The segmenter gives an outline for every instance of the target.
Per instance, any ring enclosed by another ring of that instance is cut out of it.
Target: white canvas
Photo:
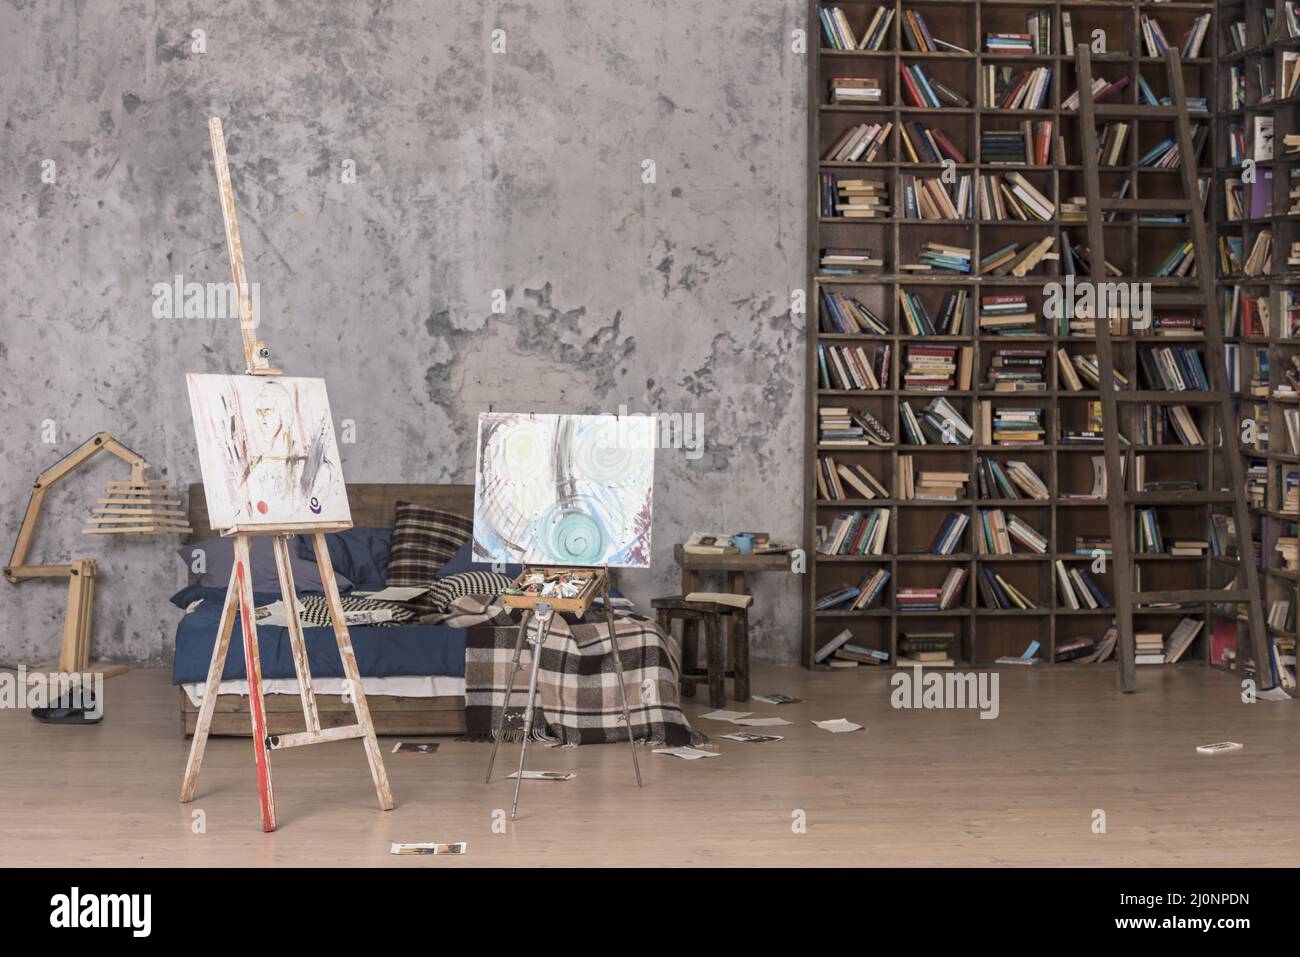
[[[649,567],[650,558],[655,418],[651,416],[598,416],[485,413],[479,415],[475,474],[474,553],[475,560],[541,565]]]
[[[352,523],[324,379],[189,373],[187,383],[210,522],[216,530],[307,523]]]

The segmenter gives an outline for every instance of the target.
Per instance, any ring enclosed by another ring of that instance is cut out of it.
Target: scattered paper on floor
[[[467,853],[467,842],[460,842],[456,843],[391,843],[390,854],[443,855],[453,854],[457,855]]]
[[[836,733],[852,732],[864,729],[862,726],[843,718],[835,719],[820,721],[812,721],[812,723],[821,728]]]
[[[775,705],[784,704],[802,703],[802,699],[779,693],[770,693],[768,694],[758,694],[752,695],[753,700]]]
[[[689,760],[694,760],[702,758],[708,758],[720,756],[719,752],[707,751],[687,746],[679,746],[674,747],[655,749],[654,753],[674,756]]]
[[[716,710],[700,716],[705,719],[724,721],[734,721],[739,718],[749,717],[753,712],[741,712],[725,710]]]
[[[740,742],[753,743],[771,742],[783,740],[783,736],[766,734],[759,734],[748,732],[739,732],[719,736],[723,738]]]
[[[576,772],[570,771],[535,771],[525,770],[523,773],[523,779],[528,780],[548,780],[565,781],[574,779],[576,776]],[[511,778],[518,778],[518,772],[513,772],[506,777]]]
[[[771,726],[788,725],[792,723],[779,717],[752,717],[734,719],[731,723],[744,726]]]

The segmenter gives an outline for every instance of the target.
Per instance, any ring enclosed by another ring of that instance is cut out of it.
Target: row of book
[[[891,8],[883,6],[877,9],[860,39],[855,33],[842,9],[838,7],[819,8],[819,17],[826,45],[831,49],[840,51],[879,50],[890,35],[889,30],[895,11]]]
[[[994,555],[1010,555],[1016,552],[1016,545],[1022,550],[1034,554],[1047,554],[1048,538],[1015,513],[1009,516],[1001,509],[980,509],[977,526],[976,547],[977,554]]]
[[[1198,57],[1211,23],[1211,14],[1207,13],[1194,18],[1185,36],[1177,46],[1181,59],[1186,60]],[[1139,21],[1142,38],[1149,57],[1164,57],[1166,50],[1171,46],[1157,20],[1145,13],[1141,13]]]
[[[969,291],[963,288],[945,293],[937,317],[932,317],[920,295],[899,287],[897,294],[900,313],[906,333],[915,336],[960,336],[966,334],[966,319],[968,311]]]
[[[821,611],[837,610],[842,611],[862,610],[874,607],[883,594],[891,575],[887,568],[877,567],[868,572],[859,585],[841,588],[817,598],[814,610]]]
[[[987,108],[1010,110],[1032,110],[1046,108],[1051,86],[1052,67],[1041,66],[1016,72],[1012,67],[986,63],[981,70],[980,102]]]
[[[817,554],[828,556],[865,555],[884,555],[891,513],[889,509],[878,508],[865,511],[854,511],[842,513],[834,518],[825,539],[817,544]]]
[[[960,108],[970,107],[970,100],[937,79],[927,75],[922,65],[915,64],[900,64],[900,80],[904,105],[923,108],[939,109],[945,106]]]
[[[1150,445],[1178,444],[1196,447],[1206,444],[1203,436],[1190,409],[1184,405],[1167,406],[1145,405],[1138,407],[1136,417],[1136,440],[1139,444]]]
[[[962,445],[971,444],[974,432],[970,424],[945,398],[936,397],[918,412],[906,401],[900,405],[900,428],[905,444],[921,446],[932,444]]]
[[[1211,387],[1199,350],[1185,347],[1163,347],[1150,349],[1140,349],[1138,355],[1148,389],[1164,391],[1209,391]]]
[[[869,355],[863,346],[817,344],[819,387],[826,390],[873,391],[889,388],[891,346],[887,343],[875,349],[874,355]]]
[[[1032,610],[1038,607],[1036,602],[1010,583],[1003,574],[987,566],[982,566],[976,578],[977,587],[984,607],[993,609],[1012,610]]]
[[[889,499],[888,490],[866,466],[859,463],[837,462],[832,456],[819,456],[817,478],[818,498],[824,501],[842,501],[853,498],[874,499]]]
[[[819,193],[820,217],[859,218],[884,218],[890,215],[889,193],[888,182],[878,178],[846,178],[832,172],[824,172],[819,175],[820,188]]]
[[[894,443],[890,432],[867,410],[851,410],[847,408],[822,406],[818,410],[818,441],[820,445],[841,446],[851,448],[865,448],[875,446],[889,446]]]
[[[820,328],[824,333],[854,335],[858,334],[879,335],[887,335],[890,329],[875,313],[858,299],[845,293],[830,291],[823,286],[819,293],[821,308],[819,314]]]

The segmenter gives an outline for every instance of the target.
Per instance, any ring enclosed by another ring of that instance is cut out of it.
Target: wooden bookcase
[[[1267,303],[1268,324],[1247,322],[1225,310],[1225,327],[1239,385],[1235,395],[1238,412],[1237,434],[1246,463],[1257,475],[1258,503],[1252,503],[1253,524],[1266,618],[1275,602],[1290,602],[1286,623],[1268,626],[1271,640],[1296,641],[1296,610],[1300,603],[1300,573],[1286,569],[1276,548],[1279,538],[1297,536],[1300,512],[1285,508],[1284,496],[1288,477],[1300,482],[1300,446],[1290,441],[1285,415],[1300,412],[1300,396],[1276,393],[1300,351],[1300,272],[1286,264],[1292,243],[1300,241],[1300,214],[1288,214],[1290,188],[1300,186],[1300,155],[1284,156],[1283,135],[1300,131],[1300,98],[1275,96],[1281,89],[1284,61],[1288,54],[1300,59],[1300,36],[1289,36],[1283,0],[1248,0],[1217,4],[1218,80],[1215,143],[1216,236],[1240,238],[1246,256],[1262,231],[1272,232],[1272,270],[1251,275],[1215,266],[1221,304],[1245,297]],[[1247,657],[1243,611],[1217,606],[1212,613],[1215,628],[1226,632],[1215,644],[1212,665],[1237,668]],[[1275,143],[1272,159],[1256,159],[1256,119],[1271,117]],[[1244,208],[1238,216],[1230,216],[1226,193],[1233,182],[1240,186]],[[1245,46],[1234,43],[1228,32],[1233,23],[1245,24]],[[1221,646],[1243,650],[1231,666],[1220,660]],[[1243,184],[1243,159],[1254,160],[1254,184]],[[1234,156],[1229,144],[1234,135],[1245,145],[1241,156]],[[1232,98],[1235,70],[1241,72],[1238,104]],[[1273,32],[1268,29],[1265,13],[1273,14]]]
[[[980,258],[1010,242],[1029,242],[1065,229],[1074,245],[1086,245],[1085,221],[931,221],[899,218],[902,175],[939,176],[942,164],[910,162],[899,139],[899,123],[916,120],[943,131],[969,162],[956,164],[957,175],[1020,171],[1055,204],[1084,193],[1077,112],[1060,106],[1076,87],[1073,51],[1061,50],[1061,13],[1070,12],[1076,44],[1105,30],[1108,54],[1093,56],[1096,76],[1130,79],[1119,100],[1138,103],[1138,76],[1144,77],[1157,97],[1168,95],[1163,59],[1146,57],[1139,26],[1140,13],[1157,17],[1171,43],[1178,43],[1196,16],[1217,11],[1214,3],[1152,3],[1139,0],[1081,0],[1049,3],[1020,0],[894,0],[891,32],[879,52],[829,49],[819,18],[819,9],[840,7],[859,38],[880,2],[811,0],[809,7],[809,203],[805,474],[805,547],[808,553],[803,642],[804,662],[811,667],[814,651],[846,626],[857,643],[885,651],[894,664],[902,634],[941,629],[958,635],[953,657],[963,664],[987,664],[1039,641],[1038,659],[1051,664],[1058,644],[1075,637],[1098,638],[1110,626],[1111,610],[1076,611],[1062,606],[1053,577],[1053,562],[1092,563],[1074,552],[1076,536],[1109,536],[1105,500],[1063,500],[1062,494],[1088,492],[1101,446],[1059,442],[1062,431],[1083,429],[1099,390],[1065,390],[1058,373],[1056,352],[1095,354],[1095,340],[1066,334],[1042,315],[1046,283],[1062,280],[1060,260],[1045,260],[1022,278],[977,275]],[[906,346],[916,343],[970,345],[974,358],[971,389],[941,393],[978,429],[978,402],[1041,409],[1046,436],[1042,446],[1010,448],[991,444],[910,446],[901,443],[900,405],[910,401],[917,410],[937,394],[902,391]],[[898,291],[917,292],[935,316],[945,293],[965,288],[973,301],[981,294],[1021,293],[1039,317],[1036,337],[982,335],[974,304],[961,337],[911,337],[900,319]],[[1107,229],[1107,257],[1129,281],[1150,281],[1156,294],[1183,295],[1189,303],[1164,312],[1198,312],[1195,277],[1148,279],[1175,242],[1190,238],[1190,225],[1138,221],[1124,212]],[[1165,538],[1207,538],[1208,508],[1223,501],[1213,447],[1160,446],[1128,448],[1128,458],[1144,453],[1155,476],[1197,478],[1201,492],[1159,509]],[[1134,198],[1181,196],[1180,171],[1137,167],[1138,157],[1173,132],[1173,120],[1134,120],[1119,165],[1102,171],[1102,193],[1110,195],[1126,177]],[[833,392],[819,388],[817,345],[890,346],[890,389]],[[1014,128],[1024,121],[1051,120],[1065,141],[1065,164],[1053,148],[1047,165],[1010,167],[982,162],[981,132]],[[884,555],[835,557],[817,554],[817,532],[843,511],[880,507],[892,513]],[[851,220],[820,216],[821,174],[886,178],[894,211],[882,219]],[[986,64],[1053,68],[1043,110],[1003,110],[981,106],[980,79]],[[1048,554],[976,555],[973,536],[981,507],[1019,515],[1048,539]],[[818,441],[818,408],[823,406],[866,409],[888,428],[895,443],[868,449],[823,448]],[[986,384],[988,363],[997,349],[1025,345],[1047,349],[1046,392],[994,394]],[[1028,462],[1049,488],[1048,500],[978,500],[976,457]],[[1143,589],[1217,588],[1224,576],[1209,557],[1138,556]],[[903,455],[913,455],[915,468],[968,471],[967,497],[957,502],[899,501],[895,483]],[[890,489],[889,499],[820,500],[816,480],[819,454],[847,463],[863,463]],[[845,335],[822,332],[822,291],[842,291],[866,304],[888,327],[888,335]],[[955,564],[968,570],[962,600],[947,612],[899,612],[894,601],[899,586],[936,587]],[[831,163],[822,157],[850,125],[880,121],[894,124],[887,143],[871,163]],[[1033,56],[984,53],[986,33],[1025,33],[1026,17],[1039,10],[1052,13],[1052,52]],[[885,566],[892,575],[882,599],[866,611],[815,612],[817,597],[860,581],[873,566]],[[915,63],[970,102],[968,107],[923,108],[905,105],[899,67]],[[1192,119],[1213,124],[1218,13],[1199,57],[1184,63],[1187,96],[1209,98],[1208,112]],[[984,608],[974,578],[988,564],[1037,603],[1031,611]],[[906,272],[925,241],[971,248],[974,272]],[[819,265],[821,249],[871,248],[885,265],[860,275],[823,275]],[[828,85],[831,77],[875,77],[884,91],[879,106],[831,105]],[[901,35],[903,13],[922,12],[932,35],[972,52],[919,53],[908,50]],[[1203,339],[1116,336],[1117,369],[1137,382],[1137,350],[1144,344],[1204,346]],[[956,555],[925,554],[925,547],[946,515],[957,510],[971,519]],[[1138,611],[1135,628],[1168,633],[1182,616],[1208,614],[1208,607]],[[1183,659],[1209,661],[1208,627]],[[1112,600],[1116,586],[1109,561],[1105,573],[1092,576]],[[1201,155],[1201,177],[1212,179],[1210,144]],[[1203,419],[1200,431],[1209,436],[1217,423]]]

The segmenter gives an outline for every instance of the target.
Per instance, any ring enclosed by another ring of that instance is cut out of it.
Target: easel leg
[[[84,562],[78,561],[73,563],[70,576],[64,621],[63,637],[58,660],[57,668],[60,673],[70,674],[81,673],[80,648],[83,638],[82,616],[84,612],[84,591],[87,577],[84,572]]]
[[[631,747],[635,775],[638,787],[642,786],[635,741],[630,716],[620,652],[617,645],[614,616],[610,598],[608,569],[605,570],[604,603],[610,642],[610,652],[613,657],[625,724],[627,728]]]
[[[359,724],[364,730],[363,742],[381,808],[390,811],[394,806],[386,771],[378,744],[359,671],[351,644],[341,600],[324,534],[317,532],[312,535],[315,556],[318,565],[345,674],[352,689],[353,707]]]
[[[272,540],[282,598],[286,611],[287,627],[304,716],[305,727],[308,732],[320,731],[320,723],[302,626],[297,607],[296,594],[286,536],[276,535]]]
[[[240,534],[234,538],[234,573],[237,583],[248,686],[254,748],[258,779],[263,831],[270,832],[276,829],[264,703],[261,684],[260,663],[251,579],[250,543],[248,536]]]
[[[524,770],[526,750],[531,731],[537,691],[538,678],[542,648],[549,633],[552,613],[548,610],[539,614],[542,623],[539,627],[537,640],[532,643],[532,664],[529,690],[523,720],[523,731],[511,817],[513,821],[516,816]]]
[[[180,797],[181,803],[188,803],[193,799],[209,733],[234,622],[238,605],[236,578],[232,573],[222,611],[213,653],[183,781]]]
[[[494,735],[494,745],[487,773],[486,783],[490,783],[496,757],[504,730],[506,710],[508,708],[513,691],[514,677],[518,670],[521,656],[521,652],[531,613],[530,609],[523,609],[512,661],[508,677],[504,703],[501,709]]]

